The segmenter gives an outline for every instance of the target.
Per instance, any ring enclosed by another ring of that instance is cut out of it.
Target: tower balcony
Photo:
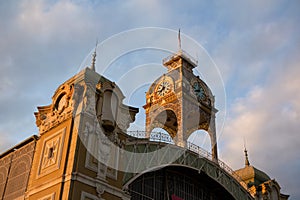
[[[169,65],[175,61],[179,60],[181,58],[187,62],[192,67],[190,68],[194,68],[198,65],[198,61],[190,55],[185,51],[181,49],[181,50],[178,51],[178,52],[171,55],[163,59],[163,65],[166,66],[171,66]]]

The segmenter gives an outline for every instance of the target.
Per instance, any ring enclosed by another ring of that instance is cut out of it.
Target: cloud
[[[231,86],[235,87],[236,90],[245,88],[252,84],[256,84],[264,79],[263,73],[273,69],[273,59],[277,58],[281,58],[285,56],[283,52],[287,50],[287,46],[292,42],[291,38],[296,37],[297,32],[293,30],[294,23],[288,22],[284,21],[286,20],[276,21],[277,22],[260,23],[250,29],[241,32],[240,30],[235,29],[229,32],[227,37],[220,42],[213,51],[212,55],[222,72],[225,82]],[[232,81],[243,83],[237,85],[233,85]]]
[[[37,130],[33,113],[38,105],[46,105],[51,103],[51,97],[57,86],[71,76],[76,73],[83,56],[86,55],[86,48],[89,44],[82,44],[81,40],[84,36],[86,28],[89,24],[85,17],[82,17],[83,9],[69,2],[63,2],[51,3],[44,1],[10,1],[10,3],[5,3],[1,2],[0,9],[0,13],[1,17],[0,22],[1,27],[0,36],[0,58],[1,62],[0,73],[0,104],[1,116],[0,132],[1,140],[0,151],[4,151],[8,147],[17,143],[33,134],[37,134]],[[64,70],[67,73],[57,73]],[[71,49],[78,49],[76,52]],[[80,43],[81,48],[77,48]]]
[[[36,106],[50,104],[53,93],[60,84],[78,72],[81,62],[94,46],[96,38],[101,41],[119,32],[132,28],[154,26],[176,29],[181,28],[182,32],[190,36],[204,45],[219,68],[225,83],[229,108],[228,119],[224,133],[218,133],[220,147],[219,152],[224,161],[234,168],[243,167],[243,137],[246,138],[251,163],[264,170],[272,177],[276,178],[281,186],[292,188],[284,190],[300,197],[294,186],[300,184],[293,178],[299,176],[299,136],[299,92],[298,63],[300,30],[298,24],[300,18],[298,2],[274,0],[260,1],[193,1],[186,2],[178,1],[173,2],[132,0],[128,1],[70,1],[24,0],[26,1],[0,1],[0,61],[0,111],[0,152],[28,137],[33,133],[37,133],[33,114]],[[133,57],[129,64],[142,64],[143,59]],[[220,92],[213,90],[218,102],[220,98]],[[204,69],[200,60],[200,71]],[[101,51],[96,60],[100,61]],[[216,107],[220,110],[219,117],[223,107]],[[188,44],[183,40],[183,47]],[[154,38],[159,43],[159,38]],[[120,62],[120,66],[125,66]]]
[[[275,70],[268,74],[270,81],[263,85],[257,85],[252,87],[249,93],[245,96],[237,99],[230,105],[229,118],[225,127],[222,139],[227,139],[221,151],[227,153],[221,153],[222,157],[235,169],[243,167],[243,138],[245,138],[250,156],[250,163],[268,173],[271,178],[276,178],[279,183],[285,183],[284,187],[284,191],[288,191],[299,195],[295,182],[300,184],[299,180],[291,183],[288,179],[293,177],[293,174],[299,174],[299,170],[300,149],[299,151],[300,141],[299,133],[300,127],[300,97],[299,90],[300,80],[296,75],[300,73],[299,62],[299,58],[286,62],[284,66],[274,66]],[[283,168],[288,169],[289,173],[283,173]]]
[[[143,20],[147,18],[150,22],[153,17],[152,9],[156,10],[156,21],[163,21],[159,14],[166,14],[166,11],[160,10],[161,6],[156,2],[147,3],[147,6],[143,6],[144,4],[131,1],[121,4],[117,1],[103,3],[93,3],[86,1],[49,1],[39,0],[37,1],[28,0],[24,1],[0,2],[0,24],[2,28],[0,32],[0,58],[1,62],[0,73],[0,90],[1,94],[0,98],[1,122],[0,126],[1,140],[0,151],[4,150],[8,147],[33,134],[37,134],[33,113],[38,105],[47,105],[51,103],[51,97],[57,86],[78,72],[81,63],[84,58],[94,46],[95,41],[97,38],[101,41],[114,34],[127,29],[126,27],[134,27],[144,25]],[[18,122],[19,126],[13,125]]]
[[[47,42],[54,39],[62,41],[75,39],[87,37],[89,34],[84,30],[89,30],[92,25],[92,21],[88,19],[90,19],[91,8],[86,6],[82,7],[70,1],[59,1],[54,3],[45,1],[38,0],[40,1],[23,1],[20,7],[20,11],[17,20],[17,24],[24,34],[33,35],[38,39]]]

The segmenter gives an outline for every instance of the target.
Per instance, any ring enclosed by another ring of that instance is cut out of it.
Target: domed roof
[[[271,180],[269,176],[265,173],[258,169],[254,167],[249,165],[250,166],[245,166],[245,167],[236,171],[235,171],[240,178],[246,183],[252,185],[260,185],[260,184],[269,180]]]
[[[248,187],[254,185],[258,186],[259,185],[267,181],[271,180],[271,179],[267,174],[260,170],[256,168],[251,165],[250,164],[248,159],[247,150],[245,150],[245,167],[237,170],[235,172],[247,185],[248,183]]]

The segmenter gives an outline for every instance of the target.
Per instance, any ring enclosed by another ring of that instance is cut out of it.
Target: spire
[[[244,136],[243,138],[244,142],[244,146],[245,160],[245,166],[249,166],[250,164],[249,160],[248,159],[248,155],[246,147],[246,141]]]
[[[244,151],[245,153],[245,166],[249,166],[250,164],[249,160],[248,159],[248,153],[246,147]]]
[[[178,35],[178,39],[179,51],[181,51],[181,40],[180,29],[179,27]]]
[[[98,44],[98,40],[97,39],[95,49],[93,54],[92,57],[92,63],[90,67],[94,72],[95,70],[96,54],[97,56],[96,52]]]
[[[249,166],[250,164],[249,160],[248,159],[248,155],[246,147],[244,150],[245,154],[245,166]]]

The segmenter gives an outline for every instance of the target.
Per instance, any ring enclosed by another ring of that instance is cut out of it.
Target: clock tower
[[[214,106],[215,100],[211,91],[204,81],[197,76],[193,74],[193,70],[197,65],[197,61],[180,49],[178,52],[168,57],[163,60],[163,65],[168,69],[167,73],[158,78],[150,87],[146,94],[146,103],[144,107],[146,114],[146,131],[148,139],[151,133],[154,128],[161,128],[167,131],[172,138],[176,145],[183,147],[188,147],[187,138],[195,131],[201,129],[207,131],[210,137],[211,145],[211,152],[213,158],[216,162],[218,158],[217,151],[217,146],[215,122],[215,115],[217,110]]]

